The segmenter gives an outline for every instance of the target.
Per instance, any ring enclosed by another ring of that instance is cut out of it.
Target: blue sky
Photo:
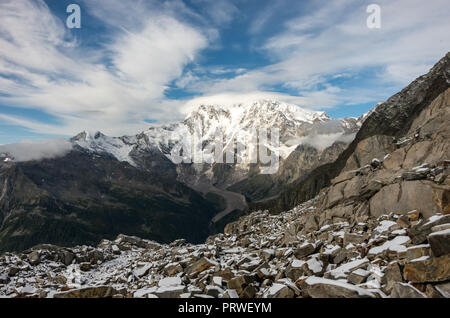
[[[417,0],[379,1],[349,0],[272,1],[258,0],[180,0],[160,1],[128,0],[1,0],[0,5],[0,144],[16,142],[25,139],[39,139],[73,135],[83,130],[99,130],[109,135],[135,134],[152,124],[161,124],[181,120],[190,109],[201,103],[232,103],[264,98],[278,99],[306,108],[325,111],[333,117],[359,116],[401,89],[436,63],[450,49],[450,7],[447,0],[421,1]],[[81,29],[67,29],[65,22],[67,17],[66,8],[72,2],[81,7]],[[373,2],[381,7],[381,29],[368,29],[366,7]]]

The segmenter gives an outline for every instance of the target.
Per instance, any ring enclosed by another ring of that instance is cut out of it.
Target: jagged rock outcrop
[[[268,209],[274,212],[284,211],[298,204],[314,197],[324,188],[331,185],[337,186],[336,182],[352,175],[352,170],[363,170],[382,161],[384,165],[373,176],[378,178],[387,185],[393,183],[395,178],[401,175],[396,181],[403,179],[405,187],[414,188],[427,191],[426,196],[432,195],[438,206],[447,211],[448,207],[448,185],[445,180],[446,176],[435,170],[430,175],[439,185],[417,183],[413,185],[407,185],[407,181],[427,179],[427,170],[416,171],[412,169],[424,163],[437,166],[448,165],[448,163],[438,164],[448,158],[449,150],[449,123],[450,53],[446,54],[428,73],[418,78],[400,92],[390,98],[385,102],[377,105],[364,121],[354,140],[342,153],[334,163],[322,165],[311,172],[306,178],[283,193],[277,198],[265,202],[253,203],[248,209]],[[368,184],[368,180],[364,180],[364,184]]]

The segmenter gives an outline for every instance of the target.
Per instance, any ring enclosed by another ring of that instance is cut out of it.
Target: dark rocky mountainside
[[[0,195],[0,251],[26,249],[38,243],[47,243],[71,246],[79,244],[96,244],[103,238],[111,238],[123,233],[134,235],[163,242],[168,242],[180,238],[185,238],[192,242],[202,242],[209,235],[208,226],[211,219],[218,211],[215,205],[203,198],[203,196],[176,180],[176,173],[168,159],[163,156],[157,160],[153,157],[153,162],[158,164],[159,169],[144,171],[136,168],[125,162],[120,162],[108,156],[94,155],[79,148],[60,158],[18,163],[8,162],[0,162],[0,183],[2,187]]]

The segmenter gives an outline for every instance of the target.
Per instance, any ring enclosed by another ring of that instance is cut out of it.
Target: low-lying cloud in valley
[[[0,154],[7,154],[13,157],[15,162],[22,162],[36,160],[49,159],[63,156],[70,152],[72,148],[72,144],[68,140],[60,138],[61,139],[54,139],[39,141],[35,141],[25,140],[18,143],[5,145],[0,145]]]

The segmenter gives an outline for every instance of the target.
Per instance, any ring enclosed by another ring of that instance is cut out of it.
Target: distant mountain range
[[[232,219],[237,212],[245,210],[248,203],[277,195],[289,185],[303,179],[313,168],[335,160],[353,138],[366,117],[333,120],[323,112],[312,111],[274,100],[259,100],[254,102],[230,105],[200,105],[181,122],[149,129],[134,136],[110,137],[98,132],[82,132],[70,140],[72,148],[66,155],[53,158],[21,162],[15,162],[13,154],[4,154],[0,169],[0,182],[3,186],[0,202],[1,212],[0,249],[5,250],[27,248],[37,243],[46,242],[68,245],[95,242],[102,237],[112,237],[120,233],[135,235],[164,242],[179,238],[185,238],[193,242],[204,240],[211,231],[222,230],[226,221]],[[180,144],[186,135],[197,135],[197,149],[206,156],[205,148],[212,143],[217,133],[223,135],[225,145],[235,138],[251,151],[254,130],[278,128],[281,141],[276,145],[269,140],[267,147],[280,155],[279,167],[274,174],[261,174],[261,163],[251,163],[248,150],[235,153],[236,163],[204,162],[175,164],[170,159],[171,151]]]

